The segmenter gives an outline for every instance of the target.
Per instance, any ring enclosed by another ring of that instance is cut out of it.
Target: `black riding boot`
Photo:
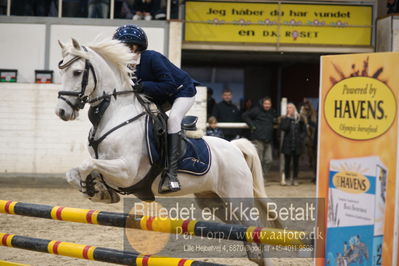
[[[181,149],[180,145],[181,141],[181,132],[177,132],[179,133],[168,134],[168,159],[167,157],[168,169],[162,175],[161,182],[160,182],[158,191],[162,194],[163,193],[175,192],[180,190],[180,184],[178,178],[177,180],[177,175],[178,161],[180,157]]]

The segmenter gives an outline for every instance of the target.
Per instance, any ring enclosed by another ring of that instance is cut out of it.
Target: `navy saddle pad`
[[[203,138],[195,139],[189,138],[190,142],[196,147],[194,148],[190,143],[186,142],[186,151],[184,155],[179,161],[178,168],[178,172],[182,173],[186,173],[199,176],[205,175],[209,171],[211,159],[211,155],[210,150],[208,145]],[[155,143],[156,142],[153,130],[153,124],[151,119],[147,115],[146,120],[146,144],[150,162],[152,164],[160,160],[160,155]]]

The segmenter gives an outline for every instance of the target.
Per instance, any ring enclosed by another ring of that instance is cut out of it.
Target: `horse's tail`
[[[256,203],[261,206],[259,206],[263,224],[267,225],[270,221],[273,227],[282,228],[282,226],[279,219],[274,219],[268,212],[267,199],[267,195],[265,189],[264,181],[263,177],[262,166],[256,149],[254,145],[248,140],[244,138],[231,141],[236,147],[238,147],[243,154],[248,165],[251,171],[253,179],[253,186],[254,198],[256,199]]]

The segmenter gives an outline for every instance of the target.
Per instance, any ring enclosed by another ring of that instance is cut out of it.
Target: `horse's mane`
[[[132,54],[129,48],[124,44],[117,40],[103,40],[92,44],[88,46],[90,48],[103,57],[105,61],[113,65],[117,68],[117,72],[121,74],[122,84],[124,88],[131,87],[132,81],[129,74],[133,72],[128,67],[128,65],[134,63],[134,59],[133,58],[134,54]]]
[[[122,81],[122,85],[125,89],[129,87],[133,84],[129,75],[133,71],[128,68],[128,64],[134,63],[133,54],[131,53],[129,48],[118,40],[109,40],[105,39],[91,43],[88,47],[101,56],[108,63],[114,66],[120,75]],[[88,54],[82,49],[77,49],[72,45],[67,45],[63,51],[63,57],[67,54],[78,56],[83,58],[88,59]]]

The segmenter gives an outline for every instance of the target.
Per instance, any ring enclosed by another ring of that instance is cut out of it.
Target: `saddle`
[[[145,127],[146,143],[151,168],[143,178],[137,183],[129,187],[116,189],[107,185],[101,175],[102,182],[108,189],[123,195],[133,194],[141,200],[146,201],[154,201],[155,197],[151,189],[152,184],[156,177],[166,170],[168,149],[167,140],[167,114],[159,109],[155,103],[147,102],[138,95],[136,96],[145,109],[146,117]],[[211,154],[207,143],[203,140],[202,135],[197,135],[193,133],[198,131],[196,125],[198,119],[196,116],[185,116],[181,125],[183,132],[182,136],[181,151],[182,156],[180,157],[178,167],[178,172],[199,176],[204,175],[209,171],[211,159]],[[101,141],[89,141],[94,149],[97,157],[97,147]],[[93,178],[90,174],[86,180],[86,183],[90,183]],[[105,113],[101,109],[98,113]],[[89,188],[92,192],[89,194],[93,194],[93,190]],[[92,116],[92,123],[95,122]]]
[[[89,133],[89,145],[93,148],[96,158],[98,158],[98,147],[103,140],[111,133],[145,115],[146,121],[145,133],[146,137],[146,145],[151,165],[150,169],[144,177],[137,183],[132,186],[125,188],[113,188],[106,184],[102,175],[98,174],[102,184],[106,187],[108,191],[113,191],[123,195],[133,194],[141,200],[146,201],[154,201],[155,197],[151,189],[152,184],[157,176],[161,174],[162,171],[167,170],[166,161],[168,152],[167,137],[167,124],[168,116],[155,105],[157,104],[147,101],[138,94],[136,95],[139,102],[144,107],[145,111],[111,129],[98,139],[94,139],[98,125],[109,104],[111,96],[117,97],[114,91],[115,95],[104,95],[101,102],[98,106],[89,108],[89,118],[93,126]],[[196,124],[199,119],[195,116],[187,116],[183,119],[181,127],[183,131],[181,147],[181,156],[178,166],[178,172],[183,173],[200,176],[206,174],[210,168],[211,156],[210,150],[207,143],[202,138],[202,133],[200,136],[193,134],[197,129]],[[96,194],[94,173],[87,176],[86,181],[82,181],[81,185],[91,198]]]
[[[198,118],[195,116],[185,116],[181,125],[183,131],[180,155],[178,166],[178,172],[182,173],[186,173],[198,176],[204,175],[208,172],[209,168],[210,151],[206,142],[202,139],[202,135],[196,134],[197,130],[196,125]],[[164,166],[166,157],[162,155],[167,153],[167,147],[164,136],[157,136],[156,133],[159,132],[155,123],[147,116],[146,123],[146,145],[151,165],[160,165]]]

